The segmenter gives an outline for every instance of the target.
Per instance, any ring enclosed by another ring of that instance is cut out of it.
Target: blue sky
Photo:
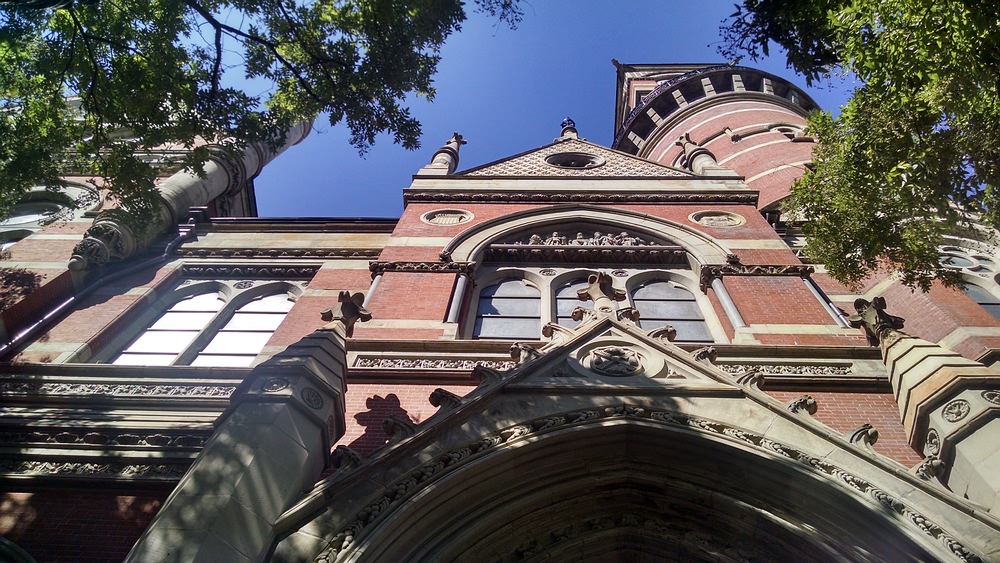
[[[255,182],[260,217],[398,217],[402,210],[402,190],[410,184],[411,176],[432,157],[435,150],[457,130],[469,141],[461,150],[461,170],[547,144],[558,135],[562,118],[572,116],[582,137],[608,147],[614,136],[615,71],[611,58],[627,63],[724,63],[717,51],[720,22],[733,11],[733,0],[703,0],[697,3],[636,0],[601,2],[593,0],[522,0],[526,16],[516,30],[499,27],[485,16],[471,12],[460,33],[453,35],[443,49],[435,83],[437,93],[433,103],[414,97],[409,107],[423,125],[422,147],[408,152],[383,135],[363,159],[349,144],[345,126],[331,127],[322,116],[308,138],[269,164]],[[834,110],[846,100],[851,84],[839,81],[831,87],[805,89],[824,109]],[[782,54],[757,63],[746,59],[740,63],[777,74],[804,88],[805,82],[786,68]]]

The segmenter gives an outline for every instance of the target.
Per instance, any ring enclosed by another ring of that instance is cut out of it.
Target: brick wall
[[[794,276],[726,276],[724,280],[724,284],[744,320],[749,324],[786,324],[833,325],[836,323],[817,298],[807,287],[801,278]]]
[[[19,545],[35,558],[38,563],[117,563],[122,561],[156,513],[169,493],[164,492],[123,495],[110,491],[41,490],[36,492],[0,492],[0,534]]]
[[[911,448],[907,441],[903,427],[899,420],[898,407],[891,393],[809,392],[817,402],[818,408],[814,418],[840,433],[847,433],[866,423],[872,424],[879,433],[879,439],[873,448],[878,452],[910,468],[922,461],[922,456]],[[768,391],[769,395],[782,402],[788,402],[802,396],[804,392],[788,391]]]

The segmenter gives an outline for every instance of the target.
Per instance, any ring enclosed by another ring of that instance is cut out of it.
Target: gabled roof
[[[656,163],[580,139],[568,138],[561,138],[548,145],[473,168],[456,174],[460,176],[523,177],[669,177],[693,177],[692,173]],[[562,166],[545,162],[548,157],[566,153],[581,153],[592,158],[598,164],[582,168]]]

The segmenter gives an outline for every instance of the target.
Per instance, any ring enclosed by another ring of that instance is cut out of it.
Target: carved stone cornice
[[[123,447],[137,447],[144,449],[164,447],[179,448],[201,448],[210,437],[211,431],[200,433],[187,432],[178,434],[153,430],[119,430],[103,428],[79,428],[57,429],[38,427],[32,429],[14,430],[0,430],[0,443],[4,444],[61,446],[66,444],[87,445],[98,447],[118,446]]]
[[[165,384],[143,384],[81,383],[5,381],[0,383],[0,393],[7,395],[19,394],[43,397],[62,396],[78,398],[83,397],[93,398],[93,395],[137,397],[168,397],[228,399],[236,387],[236,383],[229,385]]]
[[[377,258],[381,251],[380,249],[322,248],[221,248],[206,248],[202,247],[188,248],[181,247],[176,250],[175,255],[182,258],[233,259],[261,259],[265,260],[284,259],[370,259]]]
[[[96,478],[122,480],[153,479],[176,481],[184,475],[190,464],[184,463],[137,463],[71,462],[32,460],[0,459],[0,476],[35,477],[46,477],[53,476],[79,478]]]
[[[738,263],[730,263],[723,265],[711,265],[703,266],[700,273],[700,287],[703,292],[710,286],[713,279],[728,276],[795,276],[807,279],[815,270],[814,266],[804,265],[746,265]]]
[[[582,192],[576,193],[556,192],[552,193],[524,192],[471,191],[467,192],[408,191],[404,193],[404,204],[428,202],[482,202],[569,203],[581,202],[600,203],[708,203],[757,206],[758,195],[742,193],[660,193]]]
[[[401,370],[455,370],[470,371],[479,366],[500,370],[506,370],[515,366],[517,362],[506,360],[488,360],[464,358],[402,358],[366,356],[359,356],[355,361],[352,368],[384,369]]]
[[[434,262],[388,261],[373,261],[369,263],[369,269],[373,278],[386,272],[392,271],[409,272],[436,273],[457,273],[467,275],[471,277],[475,274],[476,263],[472,262]]]
[[[181,275],[190,278],[210,278],[214,279],[227,278],[283,279],[308,279],[314,276],[319,269],[320,265],[273,265],[251,264],[182,264],[181,269]]]

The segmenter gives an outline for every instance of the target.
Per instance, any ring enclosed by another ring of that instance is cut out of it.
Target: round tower
[[[613,148],[663,164],[688,169],[697,169],[692,154],[711,154],[720,166],[731,169],[743,176],[750,187],[760,192],[758,207],[762,210],[775,209],[811,160],[812,139],[804,134],[807,115],[818,108],[815,102],[799,88],[778,77],[756,69],[725,65],[618,65],[617,129]]]

